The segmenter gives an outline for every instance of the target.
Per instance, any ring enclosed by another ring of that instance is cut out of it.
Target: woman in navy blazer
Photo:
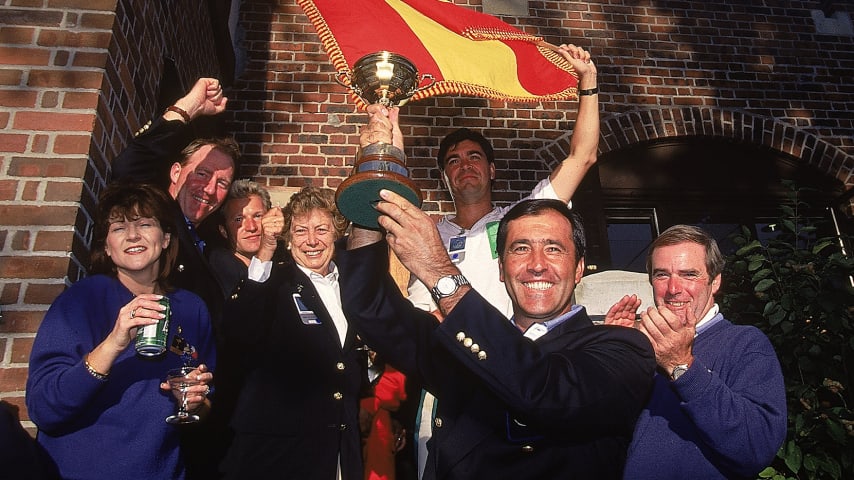
[[[289,478],[329,480],[356,480],[362,477],[361,442],[358,421],[359,398],[368,392],[367,352],[341,310],[337,267],[333,261],[334,241],[343,235],[349,223],[336,209],[333,190],[307,187],[294,195],[284,210],[283,218],[274,214],[263,218],[265,241],[275,242],[275,232],[284,229],[285,243],[294,261],[285,263],[266,262],[271,269],[269,277],[253,275],[255,265],[263,269],[265,258],[252,258],[249,277],[227,303],[224,316],[226,337],[240,352],[246,376],[231,423],[236,435],[221,468],[226,478]]]

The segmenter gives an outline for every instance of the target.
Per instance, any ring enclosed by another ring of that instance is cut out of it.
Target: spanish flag
[[[345,82],[354,64],[364,56],[381,51],[394,52],[410,60],[421,75],[431,75],[435,82],[423,86],[412,97],[412,101],[436,95],[461,95],[524,102],[577,99],[577,74],[566,60],[541,38],[526,33],[494,17],[459,6],[444,0],[296,0],[313,24],[334,67]],[[362,100],[353,94],[354,101],[364,108]]]

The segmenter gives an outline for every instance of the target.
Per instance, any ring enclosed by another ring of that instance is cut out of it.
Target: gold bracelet
[[[110,373],[101,373],[96,370],[89,364],[88,359],[88,354],[84,358],[84,364],[89,374],[90,374],[95,378],[100,381],[106,381]]]

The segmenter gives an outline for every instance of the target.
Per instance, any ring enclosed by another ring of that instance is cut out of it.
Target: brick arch
[[[600,155],[621,149],[640,142],[665,138],[691,136],[710,136],[728,138],[757,144],[793,156],[842,182],[847,190],[854,187],[854,156],[845,154],[841,149],[800,128],[771,118],[738,111],[709,107],[676,107],[636,110],[602,119],[599,149]],[[553,165],[567,156],[570,135],[566,134],[551,145],[536,153],[548,165]]]

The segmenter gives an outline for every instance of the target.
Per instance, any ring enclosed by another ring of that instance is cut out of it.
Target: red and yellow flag
[[[419,73],[432,75],[436,83],[415,93],[411,100],[446,94],[465,95],[512,101],[564,100],[577,98],[577,75],[569,63],[541,38],[526,33],[494,17],[441,0],[296,0],[317,30],[325,49],[337,71],[349,73],[356,62],[363,56],[384,50],[403,55],[415,65]],[[354,99],[364,108],[363,101],[354,95]]]

